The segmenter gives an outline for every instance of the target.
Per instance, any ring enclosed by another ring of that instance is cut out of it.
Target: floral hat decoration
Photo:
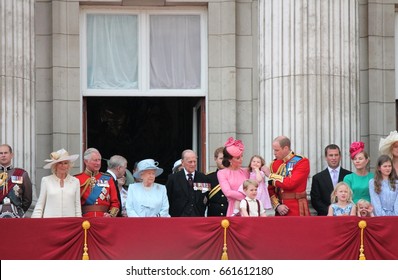
[[[79,156],[78,154],[70,155],[69,154],[65,149],[60,149],[60,150],[53,152],[50,155],[50,159],[47,159],[44,161],[48,163],[42,168],[46,169],[50,169],[52,165],[58,163],[58,162],[67,161],[74,162]]]
[[[355,155],[356,155],[361,152],[364,151],[364,147],[365,147],[364,143],[360,141],[356,142],[353,142],[350,146],[350,155],[351,159],[354,159]]]
[[[234,157],[238,157],[242,155],[244,150],[244,145],[242,141],[241,140],[237,140],[232,137],[229,137],[227,141],[224,145],[227,151],[230,155]]]

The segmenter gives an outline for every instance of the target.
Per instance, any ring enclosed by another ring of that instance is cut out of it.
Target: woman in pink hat
[[[218,171],[217,175],[222,191],[228,200],[228,204],[227,216],[232,216],[234,213],[235,201],[239,201],[245,198],[244,194],[238,190],[240,186],[245,180],[249,178],[249,173],[248,169],[242,167],[244,147],[244,144],[239,140],[235,140],[234,138],[230,137],[224,145],[223,156],[223,161],[222,163],[225,168]]]
[[[52,153],[51,152],[50,159],[44,160],[48,163],[42,168],[47,169],[51,169],[53,174],[42,178],[41,185],[40,194],[34,210],[31,217],[36,218],[65,217],[82,217],[80,197],[80,184],[78,179],[70,175],[69,172],[74,162],[78,157],[78,155],[69,155],[65,149],[62,149]]]
[[[370,202],[369,185],[369,181],[375,177],[373,173],[368,171],[368,165],[370,161],[369,157],[367,153],[364,149],[364,142],[353,142],[350,147],[350,155],[355,168],[354,172],[345,176],[343,180],[345,182],[349,185],[353,192],[353,200],[356,205],[359,199],[364,199]]]

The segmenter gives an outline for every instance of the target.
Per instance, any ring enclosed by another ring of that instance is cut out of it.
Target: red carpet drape
[[[142,260],[220,260],[224,243],[224,230],[221,226],[222,218],[210,217],[208,218],[92,218],[4,219],[0,219],[0,234],[3,238],[0,247],[0,259],[7,260],[60,259],[65,260],[82,259],[84,239],[83,221],[88,220],[91,225],[87,234],[88,253],[90,260],[106,259],[121,260],[131,259]],[[280,217],[252,218],[232,217],[228,218],[230,225],[227,230],[227,251],[229,259],[316,260],[320,259],[335,260],[357,260],[359,256],[360,240],[360,229],[357,223],[362,220],[357,217]],[[364,233],[364,253],[367,259],[398,259],[398,217],[375,217],[363,219],[368,223]]]

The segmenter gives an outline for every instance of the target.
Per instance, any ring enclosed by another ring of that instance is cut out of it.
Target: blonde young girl
[[[353,193],[351,189],[346,182],[341,182],[336,185],[334,190],[331,195],[331,204],[328,211],[328,216],[343,216],[356,215],[356,207],[352,200]]]
[[[357,211],[357,216],[360,217],[374,217],[373,208],[372,204],[368,201],[364,199],[360,199],[357,203],[356,205]]]

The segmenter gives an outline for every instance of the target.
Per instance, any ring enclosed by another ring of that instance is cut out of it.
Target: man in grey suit
[[[325,157],[328,167],[324,170],[314,175],[312,179],[312,185],[310,194],[311,198],[311,203],[313,207],[317,212],[319,216],[326,216],[328,212],[328,208],[331,203],[331,194],[335,186],[338,182],[343,181],[343,179],[346,175],[352,172],[345,169],[340,166],[341,158],[341,152],[339,146],[333,144],[329,144],[325,149]]]

